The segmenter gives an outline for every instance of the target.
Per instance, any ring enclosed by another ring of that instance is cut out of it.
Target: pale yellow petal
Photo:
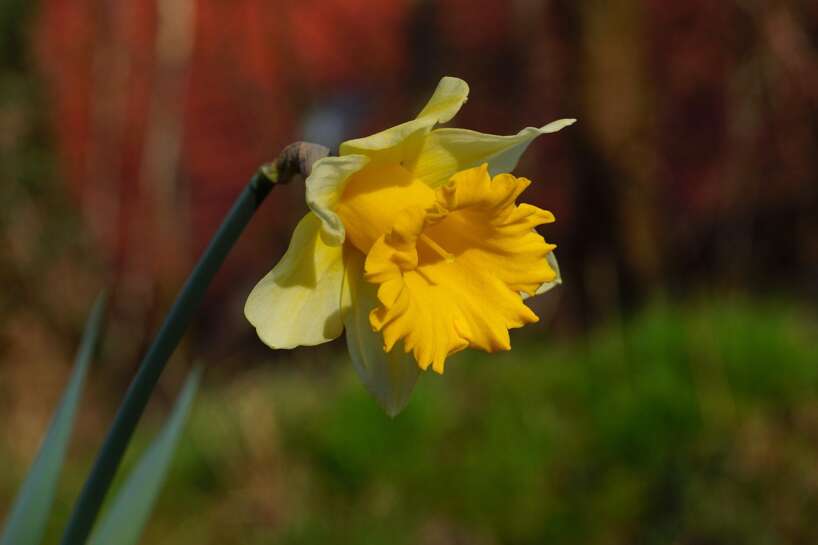
[[[450,121],[467,99],[469,90],[467,83],[461,79],[450,77],[443,77],[439,83],[431,98],[415,119],[366,137],[343,142],[340,147],[340,155],[360,154],[372,157],[374,161],[398,163],[414,161],[426,135],[435,124]]]
[[[277,349],[291,348],[301,345],[317,345],[339,337],[343,327],[340,310],[343,275],[343,254],[341,246],[330,246],[324,243],[320,234],[321,222],[315,214],[309,212],[298,224],[293,234],[288,250],[279,262],[255,287],[250,294],[245,305],[245,316],[255,328],[261,340],[270,347]]]
[[[433,130],[424,140],[423,147],[414,163],[406,167],[413,171],[415,177],[434,187],[441,185],[458,171],[474,167],[486,162],[492,175],[513,171],[520,157],[534,139],[541,135],[556,132],[574,123],[575,119],[561,119],[539,128],[527,127],[515,135],[506,136],[487,134],[465,129],[448,128]]]
[[[417,117],[420,118],[427,117],[435,119],[436,122],[443,123],[450,121],[457,113],[468,98],[469,90],[468,84],[464,80],[454,77],[446,76],[441,79],[433,95]]]
[[[346,271],[344,285],[344,322],[349,353],[355,370],[368,390],[375,398],[389,416],[395,416],[407,405],[417,380],[419,369],[412,356],[396,348],[387,353],[384,349],[382,336],[372,330],[369,321],[369,313],[378,304],[376,296],[377,288],[363,279],[363,264],[364,256],[355,250],[350,250],[346,257]]]
[[[319,160],[312,166],[312,171],[306,182],[306,200],[309,207],[322,222],[322,227],[325,243],[336,246],[342,244],[345,238],[345,231],[343,223],[336,213],[335,208],[341,197],[347,182],[352,175],[359,171],[370,161],[368,157],[360,155],[347,155],[342,157],[326,157]]]

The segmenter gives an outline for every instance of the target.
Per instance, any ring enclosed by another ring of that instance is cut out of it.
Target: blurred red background
[[[56,177],[65,183],[91,238],[86,249],[96,267],[81,291],[85,302],[100,283],[115,286],[123,322],[150,331],[240,190],[259,164],[273,159],[285,144],[303,138],[331,146],[413,117],[442,75],[457,75],[471,83],[471,99],[453,124],[486,132],[509,133],[561,117],[578,117],[575,127],[534,142],[517,171],[537,181],[531,198],[558,216],[548,238],[556,242],[567,282],[561,291],[559,329],[576,330],[658,295],[717,289],[762,292],[781,290],[815,298],[818,267],[818,72],[816,58],[818,8],[814,2],[734,2],[631,0],[625,2],[485,1],[477,8],[465,0],[367,2],[363,0],[112,2],[101,0],[43,0],[33,17],[35,61],[23,68],[39,75],[45,93],[30,107],[43,109],[42,133],[56,142]],[[279,188],[264,205],[219,276],[200,327],[210,334],[237,335],[244,295],[283,252],[293,226],[304,209],[302,187]],[[48,290],[35,295],[48,308]]]

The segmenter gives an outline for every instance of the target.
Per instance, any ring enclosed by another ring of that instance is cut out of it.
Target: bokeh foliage
[[[520,334],[513,352],[492,357],[467,353],[453,359],[444,379],[425,375],[408,410],[392,421],[383,415],[355,379],[343,354],[330,363],[325,356],[302,355],[301,368],[257,369],[233,384],[204,391],[191,418],[189,438],[181,447],[145,542],[160,545],[191,542],[206,544],[419,543],[477,543],[656,544],[743,543],[753,545],[808,543],[818,540],[818,471],[814,462],[818,449],[818,372],[813,349],[818,323],[795,308],[781,303],[714,302],[683,306],[656,305],[633,319],[594,332],[583,341],[544,343]]]

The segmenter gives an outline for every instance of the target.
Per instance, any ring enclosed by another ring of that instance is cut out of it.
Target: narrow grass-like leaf
[[[181,290],[150,347],[146,353],[116,415],[73,510],[62,537],[61,545],[84,545],[89,535],[135,429],[169,358],[181,340],[210,283],[256,210],[273,188],[273,183],[260,169],[238,197]]]
[[[148,521],[155,501],[159,494],[197,390],[201,373],[197,367],[189,376],[176,402],[172,413],[161,432],[147,449],[114,498],[110,507],[95,529],[89,542],[90,545],[136,545]]]
[[[43,442],[10,510],[4,530],[0,539],[0,545],[39,545],[43,537],[53,502],[68,443],[72,432],[74,418],[89,366],[96,348],[103,320],[106,297],[104,293],[98,296],[87,320],[81,344],[76,356],[72,375]]]

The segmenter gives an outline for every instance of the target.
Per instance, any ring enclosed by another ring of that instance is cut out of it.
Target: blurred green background
[[[512,335],[513,351],[504,354],[460,353],[441,376],[424,374],[406,412],[390,421],[355,378],[342,341],[315,348],[273,353],[258,341],[241,314],[245,296],[280,256],[304,207],[302,187],[278,188],[259,213],[220,273],[190,333],[171,363],[138,433],[135,447],[144,447],[162,422],[188,369],[197,361],[207,368],[203,387],[144,544],[372,543],[474,544],[786,544],[818,542],[818,114],[818,5],[814,2],[574,1],[144,0],[122,3],[99,0],[1,0],[0,5],[0,349],[0,519],[4,516],[36,450],[66,379],[85,315],[100,287],[109,286],[114,296],[104,339],[81,410],[48,541],[54,543],[141,355],[193,263],[247,178],[289,142],[303,138],[331,146],[410,118],[423,104],[441,75],[458,75],[471,83],[471,98],[452,125],[507,134],[560,117],[577,117],[578,125],[534,142],[516,171],[534,180],[528,200],[554,212],[558,222],[543,232],[558,248],[565,285],[532,303],[543,321]]]

